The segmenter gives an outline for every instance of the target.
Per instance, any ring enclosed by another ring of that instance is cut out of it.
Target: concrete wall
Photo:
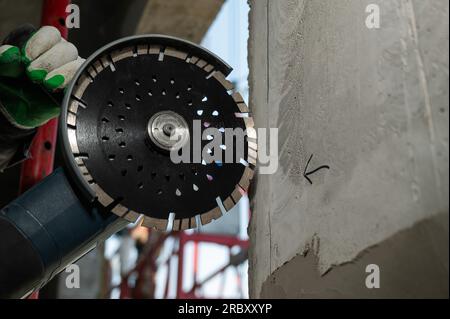
[[[148,0],[143,10],[142,15],[136,30],[136,34],[157,33],[179,37],[196,43],[200,43],[207,31],[209,27],[214,20],[222,6],[224,0],[169,0]]]
[[[449,184],[448,173],[449,95],[448,90],[449,4],[447,0],[279,0],[251,0],[249,52],[250,80],[250,103],[257,127],[279,127],[279,168],[275,174],[258,176],[253,188],[253,214],[249,231],[251,239],[250,264],[250,296],[255,297],[448,297],[448,230]],[[365,285],[365,266],[374,263],[380,267],[381,288],[368,290]],[[367,29],[365,7],[371,3],[379,4],[381,17],[380,29]],[[308,172],[324,164],[330,166],[309,176],[312,184],[302,175],[311,156]]]

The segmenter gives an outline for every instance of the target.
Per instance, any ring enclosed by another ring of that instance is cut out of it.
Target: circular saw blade
[[[121,217],[133,222],[143,215],[143,225],[166,231],[170,214],[174,214],[173,230],[195,228],[200,220],[202,224],[207,224],[232,208],[247,190],[256,164],[256,135],[248,109],[239,93],[233,93],[233,85],[225,78],[230,70],[223,62],[211,53],[191,43],[173,38],[157,36],[140,36],[121,40],[98,51],[88,59],[76,76],[66,95],[61,120],[63,142],[65,146],[70,169],[82,188],[100,204]],[[243,158],[232,163],[220,162],[206,163],[197,153],[193,143],[199,143],[203,151],[210,140],[201,138],[206,128],[216,128],[223,134],[225,128],[240,129],[247,132],[244,141]],[[152,130],[162,129],[168,132],[178,125],[187,125],[186,130],[189,135],[189,163],[174,163],[169,152],[156,141],[166,142],[160,132],[152,136]]]

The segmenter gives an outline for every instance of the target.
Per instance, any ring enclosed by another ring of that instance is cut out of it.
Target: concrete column
[[[421,0],[251,0],[249,49],[250,85],[250,104],[257,127],[277,127],[279,131],[279,168],[273,175],[259,175],[253,189],[253,214],[249,231],[251,240],[250,269],[250,297],[290,297],[294,298],[319,297],[448,297],[448,242],[449,173],[448,169],[449,105],[449,55],[448,0],[425,1]],[[380,288],[366,288],[367,268],[371,263],[379,267]],[[380,10],[380,28],[368,28],[366,20],[373,12],[369,4],[375,4]],[[303,175],[323,165],[329,166],[307,176]]]

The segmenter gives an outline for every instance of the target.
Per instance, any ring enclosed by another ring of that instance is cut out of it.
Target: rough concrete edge
[[[265,282],[271,278],[273,274],[274,274],[284,266],[289,263],[296,258],[300,256],[305,258],[311,251],[317,259],[316,264],[316,270],[321,278],[325,276],[335,269],[348,264],[352,264],[356,263],[364,256],[368,254],[375,248],[379,246],[384,242],[389,240],[393,237],[409,231],[423,223],[431,220],[442,215],[447,216],[447,222],[448,220],[448,212],[440,212],[420,220],[414,223],[410,226],[400,230],[394,233],[388,237],[374,244],[367,247],[361,251],[357,253],[354,257],[347,261],[337,264],[331,264],[325,271],[321,272],[320,270],[319,263],[320,263],[318,254],[320,249],[320,239],[315,233],[311,238],[311,240],[307,243],[302,251],[296,254],[292,258],[285,262],[280,266],[273,270],[270,275],[266,277],[261,286],[260,290],[257,294],[253,294],[253,298],[259,298],[261,294]]]
[[[247,41],[247,61],[249,70],[247,78],[249,92],[248,105],[251,111],[255,106],[255,100],[253,96],[254,89],[254,85],[253,85],[255,77],[251,70],[253,63],[254,55],[252,49],[254,45],[254,36],[251,30],[252,21],[254,20],[253,13],[254,8],[253,5],[254,0],[246,0],[249,8],[248,15],[248,29],[249,35]],[[250,239],[251,237],[251,230],[254,226],[255,198],[259,174],[259,169],[256,165],[254,177],[247,194],[249,199],[250,216],[247,228],[247,234]],[[256,289],[261,290],[262,286],[258,288],[254,286],[254,276],[255,270],[252,262],[254,251],[252,248],[251,243],[248,252],[248,267],[247,271],[248,279],[248,292],[250,299],[260,295],[256,293]],[[268,277],[264,279],[267,280]]]

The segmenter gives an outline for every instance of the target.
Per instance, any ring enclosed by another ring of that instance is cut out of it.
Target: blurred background
[[[76,262],[80,269],[80,289],[68,289],[65,284],[68,273],[63,272],[39,292],[39,298],[248,298],[247,254],[248,246],[247,228],[250,214],[247,196],[243,198],[239,204],[223,218],[208,225],[194,230],[162,233],[135,225],[131,225]],[[68,39],[78,47],[80,56],[87,57],[102,46],[119,38],[132,35],[152,33],[176,36],[200,44],[219,56],[235,69],[229,78],[248,102],[247,65],[248,16],[249,7],[245,0],[199,0],[195,1],[171,0],[143,0],[99,1],[79,0],[70,2],[79,6],[80,12],[80,28],[68,29]],[[24,23],[31,23],[38,27],[53,8],[65,1],[0,0],[0,38],[4,38],[11,30]],[[0,206],[4,206],[16,196],[20,186],[21,166],[19,165],[0,174]],[[61,162],[57,150],[55,156],[55,167]]]

